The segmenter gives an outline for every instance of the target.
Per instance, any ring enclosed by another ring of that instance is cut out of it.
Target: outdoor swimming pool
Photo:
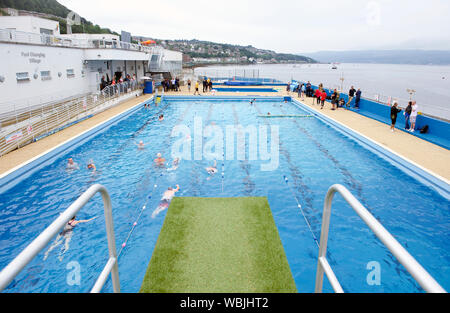
[[[135,229],[119,257],[119,273],[122,292],[135,292],[139,290],[167,211],[163,211],[153,218],[152,214],[167,187],[179,184],[180,190],[175,196],[211,197],[267,196],[272,212],[297,288],[301,292],[314,292],[318,248],[315,240],[320,238],[321,218],[325,194],[331,185],[339,183],[347,187],[356,197],[446,290],[450,290],[450,235],[450,201],[431,188],[426,186],[317,118],[262,118],[269,112],[273,115],[309,115],[307,111],[277,98],[256,101],[254,105],[249,104],[249,99],[210,99],[166,97],[158,107],[142,108],[85,143],[58,157],[54,161],[1,194],[0,209],[0,269],[5,266],[92,184],[101,182],[111,195],[117,248],[119,252],[135,221],[143,211]],[[338,194],[333,203],[328,250],[328,259],[345,292],[422,292],[421,288]],[[78,215],[77,219],[100,218],[75,227],[69,249],[59,261],[60,246],[51,252],[47,260],[43,261],[45,248],[4,291],[9,292],[88,292],[107,261],[108,254],[101,197],[97,195]],[[171,148],[180,138],[170,136],[173,127],[182,124],[193,130],[194,118],[201,118],[204,127],[213,123],[225,130],[227,125],[279,126],[279,167],[272,171],[261,171],[259,167],[269,161],[230,160],[218,161],[218,173],[210,178],[204,168],[212,164],[212,160],[182,160],[177,170],[171,171],[153,166],[153,160],[159,152],[171,163]],[[369,285],[367,264],[372,261],[379,262],[381,269],[380,285]],[[73,270],[73,264],[78,264],[81,271],[80,285],[68,284],[68,276]],[[80,170],[68,171],[64,168],[70,156],[80,165]],[[94,160],[98,173],[93,174],[85,168],[90,159]],[[146,144],[145,150],[138,150],[135,144],[141,140]],[[112,287],[109,280],[102,291],[111,293]],[[156,118],[160,112],[164,112],[165,121],[159,122]],[[311,230],[306,223],[297,203],[300,203]],[[324,291],[331,291],[331,287],[325,282]]]

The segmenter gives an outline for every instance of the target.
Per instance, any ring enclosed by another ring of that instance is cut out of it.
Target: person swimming
[[[165,191],[163,195],[157,208],[153,212],[151,217],[154,218],[162,211],[168,208],[173,197],[174,197],[175,193],[179,191],[180,188],[179,185],[176,185],[176,189],[171,188],[173,187],[168,187],[168,190]]]
[[[74,170],[78,170],[79,168],[78,164],[75,162],[74,162],[72,158],[69,158],[68,161],[66,168],[69,169]]]
[[[88,165],[87,163],[87,168],[90,169],[94,170],[92,171],[94,172],[96,171],[96,167],[95,164],[94,164],[92,159],[90,159]]]
[[[212,175],[216,174],[218,170],[217,169],[217,162],[218,161],[214,160],[214,164],[211,166],[206,168],[206,170],[208,173],[208,174]]]
[[[145,145],[141,139],[137,145],[135,142],[135,144],[138,148],[139,149],[141,150],[145,148]]]
[[[76,216],[73,216],[69,222],[65,225],[63,230],[61,232],[56,238],[54,242],[45,253],[43,261],[47,259],[50,252],[58,246],[64,242],[64,245],[61,250],[59,257],[58,257],[61,262],[64,254],[68,251],[70,242],[73,234],[73,230],[76,225],[80,223],[85,223],[91,221],[98,217],[94,217],[90,219],[86,220],[76,220]]]
[[[165,161],[166,161],[164,157],[163,159],[161,153],[158,153],[157,156],[156,160],[155,158],[154,161],[156,164],[156,165],[160,166],[164,166]]]
[[[177,169],[179,165],[180,160],[178,157],[174,159],[172,165],[172,167],[167,169],[167,171],[173,171]]]
[[[163,121],[164,120],[164,116],[162,113],[159,117],[159,121]]]
[[[252,104],[256,101],[255,97],[254,99],[250,101],[250,105],[254,105]]]

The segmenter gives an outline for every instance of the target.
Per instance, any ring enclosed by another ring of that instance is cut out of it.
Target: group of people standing
[[[413,132],[415,131],[417,115],[418,115],[418,106],[416,102],[417,101],[409,101],[404,113],[403,113],[405,117],[405,125],[404,129],[408,131]],[[398,113],[402,111],[398,106],[398,102],[394,101],[392,106],[391,107],[391,111],[390,115],[391,119],[391,131],[394,132],[396,122]]]
[[[126,74],[124,79],[122,76],[113,78],[112,80],[109,79],[109,75],[107,73],[106,79],[104,75],[102,76],[100,84],[100,90],[103,90],[105,87],[110,86],[114,86],[124,83],[136,82],[136,75],[134,74],[131,76],[130,74]]]
[[[346,103],[344,99],[335,88],[329,95],[323,87],[322,82],[315,91],[309,81],[306,83],[299,84],[297,88],[293,90],[293,91],[298,93],[298,97],[304,99],[306,95],[306,97],[314,97],[316,105],[321,105],[322,110],[324,105],[327,99],[331,100],[332,107],[331,110],[335,110],[340,107],[348,106],[349,108],[354,98],[354,107],[359,110],[359,105],[362,93],[360,89],[356,90],[352,85],[349,91],[349,97]],[[289,92],[289,86],[287,90]]]
[[[355,89],[353,85],[349,90],[347,102],[341,95],[337,89],[334,89],[329,95],[323,87],[323,84],[319,84],[318,88],[314,90],[310,82],[300,84],[293,91],[298,93],[298,97],[304,100],[305,96],[314,98],[313,103],[321,106],[322,110],[327,99],[331,100],[331,110],[335,110],[344,106],[348,108],[354,103],[354,108],[359,109],[362,93],[360,89]],[[416,121],[418,113],[418,106],[416,101],[409,101],[408,105],[403,113],[405,117],[405,130],[412,132],[414,132],[416,127]],[[398,106],[398,102],[394,101],[391,107],[390,113],[391,121],[391,131],[394,132],[396,122],[398,113],[402,111]],[[289,93],[290,89],[288,86],[287,90]]]
[[[163,87],[165,92],[170,91],[181,91],[180,86],[180,81],[178,77],[175,78],[171,80],[167,79],[166,79],[163,81],[161,83]]]

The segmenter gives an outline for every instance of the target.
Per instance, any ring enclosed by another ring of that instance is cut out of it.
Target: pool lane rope
[[[313,115],[258,115],[258,117],[267,118],[301,118],[316,117]]]
[[[118,254],[118,256],[119,258],[121,254],[124,249],[127,245],[128,241],[130,238],[134,230],[138,223],[140,218],[144,211],[147,207],[155,191],[158,186],[159,185],[155,183],[152,190],[150,194],[147,198],[145,203],[142,207],[138,216],[134,223],[133,223],[130,231],[129,231],[127,236],[124,242],[122,243],[121,248]],[[165,174],[161,173],[159,174],[161,175],[157,178],[160,178]]]
[[[313,231],[312,232],[312,228],[308,220],[305,215],[301,205],[295,193],[291,187],[289,186],[289,182],[287,177],[284,175],[283,177],[286,184],[291,191],[293,195],[296,202],[297,202],[297,206],[300,210],[310,231],[317,246],[320,247],[320,244]]]
[[[157,185],[158,179],[154,185],[152,190],[145,203],[140,210],[140,212],[137,218],[133,223],[131,228],[124,242],[122,243],[121,248],[118,254],[118,258],[119,257],[127,245],[128,242],[134,230],[138,224],[140,218],[143,213],[147,207],[158,185],[158,183]],[[180,121],[184,120],[186,114],[190,106],[188,106],[188,107],[181,116],[178,120],[177,123],[182,122]],[[168,145],[168,141],[170,138],[170,133],[169,135],[166,139],[165,143],[167,143],[163,146],[167,147]],[[160,178],[165,175],[161,172],[158,178]],[[169,105],[168,103],[164,109]]]

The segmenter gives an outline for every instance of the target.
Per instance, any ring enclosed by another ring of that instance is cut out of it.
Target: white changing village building
[[[107,80],[125,78],[128,74],[139,82],[141,77],[158,73],[163,74],[167,77],[180,73],[182,68],[182,53],[164,49],[158,46],[147,46],[120,41],[120,37],[116,35],[104,34],[60,34],[60,27],[59,22],[33,16],[1,16],[0,21],[0,114],[22,109],[31,106],[89,94],[100,93],[100,86],[102,75]]]

